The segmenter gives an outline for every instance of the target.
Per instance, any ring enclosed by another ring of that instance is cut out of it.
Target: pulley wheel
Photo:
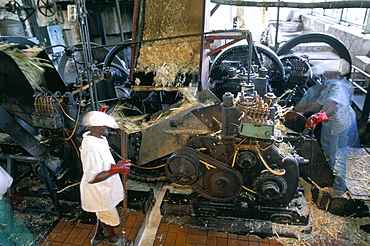
[[[179,149],[173,153],[171,157],[167,160],[165,168],[165,172],[168,178],[173,182],[177,184],[184,185],[190,185],[195,183],[203,172],[202,170],[202,166],[200,165],[198,156],[193,151],[186,149]]]
[[[267,170],[259,176],[253,184],[254,188],[254,190],[258,192],[256,193],[265,199],[269,200],[276,199],[281,197],[286,193],[287,189],[287,183],[285,179],[281,176],[279,176],[269,173]]]
[[[257,163],[258,159],[255,153],[251,150],[243,150],[238,153],[237,156],[236,162],[238,166],[244,169],[248,168],[252,168]]]
[[[209,194],[217,198],[235,197],[240,193],[242,185],[241,179],[233,173],[220,169],[212,169],[206,173],[204,180],[204,186]]]

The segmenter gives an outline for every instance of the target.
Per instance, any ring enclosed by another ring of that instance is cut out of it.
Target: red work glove
[[[310,116],[305,125],[306,128],[310,128],[315,129],[318,123],[323,121],[327,121],[328,119],[328,117],[325,111],[320,111],[320,112],[315,114],[311,116]]]
[[[128,174],[130,172],[130,168],[131,164],[130,161],[132,160],[121,160],[116,163],[118,164],[111,164],[111,169],[108,171],[110,175],[117,174],[115,173]]]

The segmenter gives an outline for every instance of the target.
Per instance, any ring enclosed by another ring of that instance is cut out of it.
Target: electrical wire
[[[260,152],[260,150],[256,147],[255,149],[259,157],[264,165],[268,171],[275,175],[280,176],[284,175],[286,172],[286,170],[284,169],[277,169],[277,171],[276,171],[269,167],[269,166],[265,160]]]

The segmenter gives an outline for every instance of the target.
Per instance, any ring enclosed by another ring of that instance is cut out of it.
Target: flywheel
[[[234,198],[239,195],[242,187],[242,183],[240,178],[233,173],[220,169],[213,169],[206,172],[204,179],[204,186],[207,192],[212,196],[218,198]]]
[[[184,185],[190,185],[195,183],[198,179],[204,172],[204,166],[200,164],[198,156],[193,152],[188,149],[184,148],[176,151],[168,158],[165,168],[165,172],[168,178],[173,182],[177,184]]]

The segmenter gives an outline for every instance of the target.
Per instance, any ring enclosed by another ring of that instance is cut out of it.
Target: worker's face
[[[109,133],[109,127],[105,126],[100,126],[99,129],[99,133],[103,136],[108,137]]]

